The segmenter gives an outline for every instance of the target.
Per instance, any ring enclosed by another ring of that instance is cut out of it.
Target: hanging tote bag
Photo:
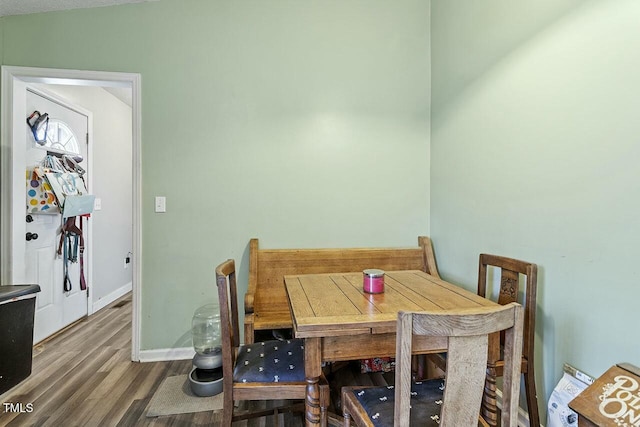
[[[26,173],[26,193],[27,213],[32,214],[57,214],[61,212],[55,195],[49,183],[45,178],[41,168],[37,166],[32,168],[27,168]]]
[[[50,184],[63,214],[64,218],[92,213],[96,196],[88,194],[84,181],[78,173],[74,172],[51,172],[45,174],[47,180]]]
[[[64,169],[62,164],[55,156],[47,155],[38,163],[32,167],[26,169],[26,193],[27,213],[33,213],[56,214],[61,212],[60,207],[55,194],[50,184],[46,178],[46,173],[54,171],[62,172]]]
[[[67,218],[71,217],[84,215],[92,213],[94,208],[95,200],[95,195],[85,194],[83,195],[71,195],[66,197],[65,204],[63,211],[63,218]]]

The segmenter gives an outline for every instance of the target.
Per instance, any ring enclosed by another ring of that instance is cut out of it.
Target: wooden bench
[[[292,322],[283,279],[284,275],[324,273],[359,272],[365,269],[374,268],[388,271],[399,270],[422,270],[439,278],[430,237],[419,236],[417,247],[407,248],[353,248],[331,249],[260,249],[258,239],[254,238],[250,242],[249,283],[244,302],[245,310],[244,337],[245,343],[253,343],[260,332],[292,328]]]

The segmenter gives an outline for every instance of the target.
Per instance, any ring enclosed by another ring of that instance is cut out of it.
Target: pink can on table
[[[380,293],[384,293],[384,279],[385,271],[378,269],[367,269],[363,271],[363,288],[364,292],[373,294]]]

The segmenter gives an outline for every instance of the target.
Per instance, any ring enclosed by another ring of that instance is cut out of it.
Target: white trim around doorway
[[[132,337],[131,360],[140,361],[140,341],[141,325],[140,321],[142,272],[141,267],[142,248],[141,221],[141,165],[141,75],[136,73],[128,73],[7,66],[2,66],[1,91],[1,100],[0,171],[0,179],[3,183],[0,193],[0,234],[2,238],[0,244],[0,285],[11,284],[12,273],[11,269],[12,245],[13,240],[11,199],[12,179],[12,141],[13,127],[12,112],[14,85],[28,83],[59,84],[110,87],[129,87],[132,91],[132,149],[133,205],[132,220],[133,224],[132,289]]]

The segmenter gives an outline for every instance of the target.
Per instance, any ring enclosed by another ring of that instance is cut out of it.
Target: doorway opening
[[[25,241],[20,222],[24,222],[25,212],[25,202],[24,191],[16,191],[24,182],[24,168],[19,166],[22,146],[16,144],[24,144],[27,88],[36,86],[41,88],[62,87],[91,90],[104,89],[116,96],[117,92],[128,91],[130,95],[131,165],[117,165],[131,170],[131,252],[122,255],[125,269],[130,267],[132,295],[132,339],[131,358],[135,361],[139,361],[140,345],[140,312],[141,302],[140,295],[141,271],[140,267],[141,251],[141,112],[141,78],[139,74],[110,72],[35,68],[2,66],[2,94],[1,127],[0,178],[3,183],[0,194],[0,230],[3,237],[0,246],[1,285],[24,283],[26,275],[20,258],[25,252]],[[93,301],[93,307],[100,306],[99,301]],[[91,295],[89,307],[92,301]]]

